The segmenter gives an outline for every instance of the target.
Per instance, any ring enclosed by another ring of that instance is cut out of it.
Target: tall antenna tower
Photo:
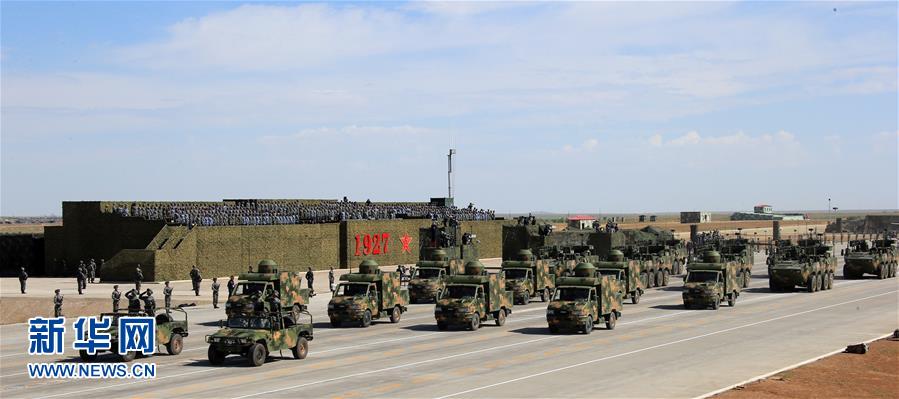
[[[448,198],[453,198],[453,182],[454,184],[453,175],[453,157],[456,153],[456,149],[450,148],[448,154]]]

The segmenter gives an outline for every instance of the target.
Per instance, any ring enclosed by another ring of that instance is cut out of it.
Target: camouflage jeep
[[[313,326],[311,314],[304,310],[301,314],[309,318],[301,318],[296,322],[292,312],[283,311],[263,314],[242,315],[229,318],[226,325],[222,320],[220,330],[213,334],[206,336],[206,341],[210,345],[207,353],[210,364],[215,365],[221,365],[229,354],[239,354],[247,359],[249,364],[256,367],[261,366],[272,353],[289,349],[295,359],[304,359],[308,353],[308,341],[313,340]]]
[[[155,339],[157,345],[165,345],[168,355],[176,355],[180,354],[183,348],[183,338],[188,336],[188,320],[187,313],[179,307],[170,310],[178,312],[184,317],[175,318],[171,312],[159,311],[155,316],[156,324]],[[121,312],[117,313],[102,313],[100,317],[108,317],[113,320],[109,328],[103,332],[110,334],[111,342],[110,352],[117,352],[118,344],[118,322],[120,317],[147,317],[148,313],[142,312],[130,313]],[[84,361],[93,361],[97,359],[100,352],[94,354],[90,354],[85,350],[79,350],[79,357]],[[118,355],[122,361],[129,362],[133,360],[138,356],[138,352],[134,351],[130,351],[123,355]]]

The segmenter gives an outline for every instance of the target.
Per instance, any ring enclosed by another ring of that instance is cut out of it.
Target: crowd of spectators
[[[495,214],[494,210],[479,209],[470,204],[465,208],[441,206],[428,203],[375,203],[368,200],[364,202],[353,202],[345,198],[341,201],[311,201],[289,200],[269,201],[257,200],[214,203],[141,203],[119,204],[111,208],[112,212],[120,216],[141,217],[152,220],[163,220],[171,224],[194,226],[263,225],[274,225],[316,223],[327,223],[351,220],[376,220],[409,218],[439,220],[453,219],[459,221],[494,220]]]

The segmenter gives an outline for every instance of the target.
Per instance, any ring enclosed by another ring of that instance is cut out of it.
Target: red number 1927
[[[386,254],[388,253],[388,245],[390,234],[388,233],[383,233],[379,234],[357,234],[355,237],[355,256],[364,256]]]

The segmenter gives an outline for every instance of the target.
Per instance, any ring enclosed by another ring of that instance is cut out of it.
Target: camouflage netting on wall
[[[0,276],[7,277],[17,276],[21,267],[25,267],[29,276],[39,276],[44,275],[44,234],[0,234]]]

